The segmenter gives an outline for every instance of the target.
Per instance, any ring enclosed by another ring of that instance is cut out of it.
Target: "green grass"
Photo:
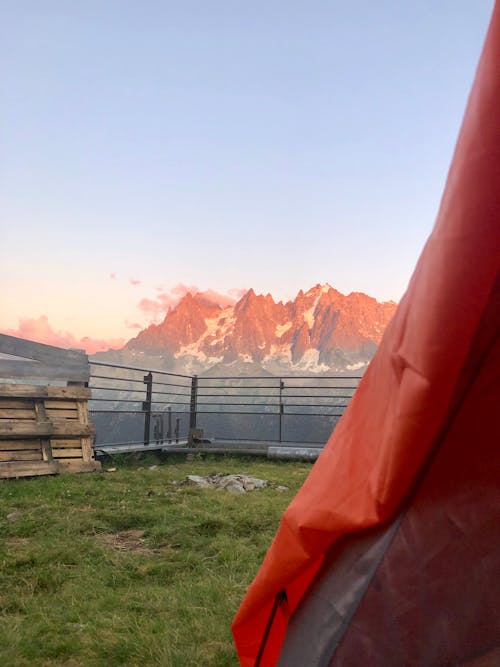
[[[245,591],[254,576],[276,530],[281,515],[310,469],[310,464],[235,458],[215,458],[188,462],[178,457],[150,470],[148,466],[158,461],[132,463],[122,460],[104,466],[118,466],[117,472],[0,481],[0,664],[6,667],[63,665],[67,667],[129,665],[173,667],[206,666],[220,667],[238,665],[229,626]],[[181,480],[188,474],[206,474],[210,472],[247,472],[270,481],[270,488],[239,495],[215,490],[171,485],[172,480]],[[7,521],[6,515],[17,510],[22,515],[16,522]],[[290,491],[280,492],[275,488],[279,484],[288,486]]]

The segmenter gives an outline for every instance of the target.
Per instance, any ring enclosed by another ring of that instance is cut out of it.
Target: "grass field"
[[[107,464],[119,468],[114,472],[0,481],[0,663],[3,667],[63,665],[67,667],[130,665],[176,667],[238,665],[230,634],[230,622],[271,541],[283,511],[310,470],[310,464],[249,459],[223,458],[188,461],[178,458],[148,469],[156,461]],[[216,490],[171,484],[189,474],[203,474],[247,472],[270,481],[269,488],[239,495]],[[289,491],[279,492],[276,485],[289,486]]]

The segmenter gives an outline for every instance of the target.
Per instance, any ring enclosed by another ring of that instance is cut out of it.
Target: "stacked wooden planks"
[[[87,401],[90,397],[90,389],[79,386],[65,387],[12,384],[0,384],[0,478],[67,472],[79,472],[99,470],[99,463],[93,460],[92,438],[95,428],[89,423]]]
[[[43,384],[5,383],[0,384],[0,478],[28,476],[66,472],[82,472],[98,470],[101,465],[94,460],[92,444],[95,429],[89,422],[87,401],[91,398],[91,390],[84,385],[88,380],[88,360],[84,352],[62,350],[0,334],[0,354],[16,355],[17,359],[0,359],[0,368],[3,377],[35,380]],[[51,386],[50,381],[67,382],[68,386]]]

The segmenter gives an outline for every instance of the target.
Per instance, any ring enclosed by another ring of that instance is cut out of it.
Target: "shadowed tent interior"
[[[496,4],[450,170],[434,230],[427,242],[404,297],[352,401],[299,493],[285,512],[275,539],[232,624],[241,666],[317,666],[500,665],[500,537],[498,390],[500,363],[500,6]]]

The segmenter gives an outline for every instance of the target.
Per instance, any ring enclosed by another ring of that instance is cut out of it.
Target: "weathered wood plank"
[[[36,415],[36,422],[47,422],[48,420],[45,410],[45,405],[43,399],[35,399],[34,404]]]
[[[71,380],[75,381],[88,382],[90,377],[90,367],[87,360],[85,363],[71,363],[71,365],[55,364],[50,365],[35,361],[17,361],[2,359],[0,361],[0,377],[7,378],[12,378],[35,379],[41,378],[49,380]]]
[[[55,459],[66,459],[78,458],[82,460],[82,448],[60,448],[52,447],[52,454]]]
[[[70,448],[81,447],[82,438],[62,439],[64,438],[51,438],[51,446],[57,448]]]
[[[36,418],[36,414],[34,409],[19,409],[3,408],[0,403],[0,419],[32,419],[32,420]]]
[[[16,423],[0,423],[0,438],[5,439],[5,438],[12,439],[31,437],[58,436],[74,436],[87,437],[91,435],[96,431],[92,424],[81,424],[77,421],[73,421],[69,420],[57,422],[39,422],[28,420]]]
[[[0,463],[0,478],[8,478],[28,476],[34,476],[46,474],[56,474],[60,472],[59,464],[57,462],[33,461],[18,462],[10,462]]]
[[[94,454],[92,444],[93,442],[91,438],[82,438],[81,440],[82,458],[84,462],[90,462],[94,460]]]
[[[19,419],[7,418],[9,419],[0,418],[0,424],[7,424],[24,423],[29,420],[23,419]]]
[[[87,424],[89,423],[88,406],[87,402],[85,401],[78,401],[77,406],[79,417],[81,423]]]
[[[18,440],[0,440],[0,451],[13,450],[41,450],[41,441],[38,439],[20,439]]]
[[[46,415],[51,419],[61,419],[78,420],[78,411],[76,410],[46,409]]]
[[[41,447],[42,459],[45,461],[52,461],[53,459],[52,449],[50,439],[46,438],[42,438],[40,442],[41,442]]]
[[[45,403],[45,408],[48,409],[78,410],[78,404],[76,400],[59,400],[47,399],[43,402]],[[1,402],[0,405],[1,408]]]
[[[94,454],[92,446],[93,442],[92,438],[83,438],[81,442],[82,450],[82,456],[84,462],[91,463],[94,459]],[[78,409],[80,422],[85,424],[89,424],[89,420],[88,405],[86,401],[78,401]]]
[[[49,364],[58,363],[64,361],[80,363],[83,360],[87,359],[86,353],[82,350],[70,350],[23,339],[5,334],[0,334],[0,352],[11,355],[42,362]]]
[[[0,462],[17,461],[31,461],[42,460],[42,454],[40,450],[18,450],[14,451],[0,451]]]
[[[8,383],[0,383],[0,396],[12,398],[44,398],[85,400],[91,398],[91,389],[86,387],[74,386],[66,387]]]
[[[59,469],[61,473],[95,472],[101,470],[101,465],[99,461],[84,462],[77,460],[68,460],[66,461],[62,460],[58,460]]]
[[[32,399],[14,399],[4,398],[0,395],[0,409],[4,408],[7,409],[30,409],[34,410],[34,403]]]

